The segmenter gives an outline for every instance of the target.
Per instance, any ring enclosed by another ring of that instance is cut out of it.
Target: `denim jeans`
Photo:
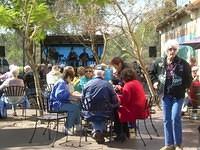
[[[72,128],[76,123],[76,125],[80,124],[80,104],[78,103],[62,103],[62,105],[60,109],[58,110],[62,111],[66,111],[68,115],[67,120],[65,126],[67,128]]]
[[[165,141],[165,145],[181,145],[182,143],[182,127],[181,114],[181,110],[183,103],[183,99],[178,99],[174,97],[166,96],[164,96],[163,99],[162,103],[163,105],[164,125],[164,131]]]
[[[95,120],[96,119],[92,120],[91,121],[93,129],[93,132],[98,131],[100,131],[102,134],[105,129],[105,119],[102,118],[102,120],[99,119]]]

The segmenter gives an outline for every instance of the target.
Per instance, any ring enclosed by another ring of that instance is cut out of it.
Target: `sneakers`
[[[79,124],[77,125],[75,125],[75,131],[80,132],[81,130],[81,125]]]
[[[172,145],[168,146],[165,146],[160,149],[161,150],[175,150],[174,146]]]
[[[83,135],[83,133],[80,123],[79,125],[75,125],[75,131],[74,135],[78,136]]]
[[[184,149],[180,146],[176,146],[175,150],[182,150]]]
[[[63,133],[64,131],[65,135],[69,135],[69,136],[73,135],[73,128],[70,128],[68,129],[64,127],[63,129]]]
[[[99,131],[96,131],[93,135],[94,138],[98,144],[104,144],[105,140],[103,135],[104,134]]]

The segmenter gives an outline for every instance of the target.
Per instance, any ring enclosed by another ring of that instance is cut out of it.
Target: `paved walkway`
[[[51,142],[53,141],[48,141],[48,136],[41,134],[44,129],[44,124],[39,124],[39,128],[37,131],[32,144],[29,144],[28,141],[33,131],[34,122],[29,119],[25,120],[19,116],[14,118],[10,116],[4,120],[0,120],[0,150],[45,150],[49,149],[60,150],[78,150],[76,149],[85,150],[142,150],[159,150],[163,145],[163,141],[164,141],[163,137],[162,122],[162,112],[158,112],[153,115],[154,122],[156,127],[159,131],[160,137],[157,137],[150,124],[148,120],[148,127],[153,138],[151,141],[142,125],[143,123],[141,120],[141,125],[142,135],[147,145],[145,148],[143,144],[139,137],[134,136],[130,139],[122,143],[113,142],[109,143],[108,141],[103,145],[98,145],[92,138],[88,138],[88,142],[85,142],[83,137],[82,147],[78,147],[79,137],[75,136],[70,136],[69,140],[66,144],[64,135],[60,133],[58,139],[55,144],[54,148],[51,147]],[[187,118],[183,118],[183,140],[184,150],[198,150],[199,140],[197,129],[198,125],[200,125],[200,120],[190,120]],[[7,112],[10,113],[12,112]]]

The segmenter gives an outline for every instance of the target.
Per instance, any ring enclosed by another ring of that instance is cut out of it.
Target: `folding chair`
[[[24,86],[10,86],[6,87],[2,89],[3,93],[3,97],[2,95],[4,101],[8,103],[8,104],[15,105],[22,103],[25,99],[25,90]],[[22,112],[22,114],[25,114],[25,119],[26,117],[26,108],[25,111],[23,107]]]
[[[32,141],[34,137],[37,127],[37,124],[39,120],[47,122],[47,126],[44,131],[43,134],[44,135],[48,129],[49,136],[49,140],[51,140],[51,123],[54,122],[55,122],[55,125],[53,129],[57,129],[56,130],[53,140],[52,145],[52,147],[54,147],[55,141],[57,137],[59,126],[59,121],[63,119],[65,120],[67,118],[67,114],[64,112],[60,112],[52,111],[50,108],[49,98],[43,96],[44,99],[42,100],[47,99],[45,100],[46,102],[46,108],[44,105],[45,110],[42,111],[45,111],[46,110],[45,114],[41,116],[37,116],[37,112],[36,114],[36,118],[35,118],[36,120],[34,130],[32,135],[29,141],[29,143],[32,143]]]

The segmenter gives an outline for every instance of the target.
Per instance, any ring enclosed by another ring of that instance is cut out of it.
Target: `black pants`
[[[119,119],[119,117],[117,111],[115,113],[114,130],[114,131],[118,137],[124,135],[129,138],[130,136],[129,132],[128,123],[121,123]]]

